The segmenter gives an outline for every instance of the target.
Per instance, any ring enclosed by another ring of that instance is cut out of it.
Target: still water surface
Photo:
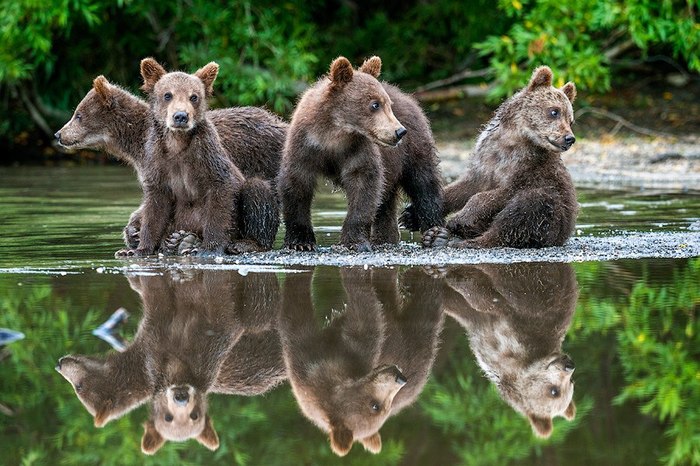
[[[222,267],[208,270],[189,263],[142,268],[113,259],[124,223],[141,198],[130,170],[111,167],[0,169],[0,251],[0,328],[11,330],[1,335],[20,338],[0,348],[0,464],[429,464],[692,464],[700,461],[700,259],[647,259],[600,262],[408,267]],[[605,235],[636,231],[688,231],[700,218],[700,195],[582,190],[579,234]],[[343,197],[326,188],[314,203],[314,223],[322,246],[337,242],[345,207]]]

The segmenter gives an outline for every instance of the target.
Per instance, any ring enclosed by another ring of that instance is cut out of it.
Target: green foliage
[[[693,260],[687,270],[674,274],[673,285],[651,288],[644,279],[635,285],[630,296],[628,307],[622,310],[625,326],[618,334],[622,362],[626,379],[630,382],[616,399],[617,404],[633,400],[641,401],[641,412],[654,416],[667,425],[666,434],[673,439],[672,446],[664,461],[671,465],[700,463],[700,412],[691,408],[700,406],[700,322],[696,315],[700,299],[700,260]]]
[[[499,0],[498,7],[515,22],[505,35],[492,35],[474,46],[489,62],[489,67],[497,79],[490,95],[494,98],[510,94],[526,83],[534,66],[547,64],[555,70],[556,84],[560,86],[567,81],[574,81],[580,89],[601,93],[610,89],[611,79],[611,63],[618,54],[633,44],[645,54],[651,50],[670,50],[674,58],[685,61],[690,70],[700,71],[700,25],[697,20],[698,4],[691,0],[665,0],[661,2],[652,2],[645,0],[617,0],[613,2],[598,0],[567,1],[557,0]]]
[[[663,459],[665,465],[700,464],[700,413],[696,407],[700,405],[700,324],[696,315],[700,300],[700,259],[691,259],[685,267],[673,269],[667,278],[646,263],[640,277],[630,281],[627,289],[621,289],[616,298],[588,294],[581,296],[568,341],[576,342],[583,336],[599,333],[614,333],[618,346],[618,357],[622,367],[625,386],[615,398],[616,405],[638,402],[641,413],[655,417],[663,426],[670,441],[670,449]],[[577,274],[580,284],[606,281],[606,277],[615,277],[617,282],[630,273],[623,264],[606,263],[601,265],[581,264],[577,266]]]

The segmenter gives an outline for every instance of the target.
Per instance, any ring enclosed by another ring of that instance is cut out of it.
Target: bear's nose
[[[575,136],[571,134],[565,136],[564,140],[565,144],[569,147],[574,144],[574,143],[576,140]]]
[[[60,142],[60,138],[61,136],[60,131],[57,131],[54,135],[55,139]]]
[[[399,141],[401,140],[403,136],[407,133],[407,130],[403,127],[401,127],[395,131],[396,136]]]
[[[571,372],[575,369],[575,365],[573,360],[567,355],[564,355],[562,359],[563,364],[564,366],[564,370],[567,372]]]
[[[189,393],[186,391],[176,391],[174,394],[174,399],[177,404],[183,405],[187,403],[189,399]]]
[[[181,111],[174,113],[173,118],[174,122],[179,125],[183,125],[187,123],[188,121],[188,116],[186,112]]]

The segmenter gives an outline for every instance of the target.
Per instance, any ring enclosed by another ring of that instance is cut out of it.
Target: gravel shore
[[[612,188],[619,187],[681,191],[700,191],[700,136],[691,136],[684,138],[644,138],[640,137],[589,139],[578,140],[570,150],[562,154],[562,159],[569,170],[577,186]],[[464,162],[470,155],[475,141],[446,141],[438,143],[443,176],[448,180],[456,179],[462,173]]]

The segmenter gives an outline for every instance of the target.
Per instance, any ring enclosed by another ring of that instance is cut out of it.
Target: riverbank
[[[619,137],[602,136],[598,138],[580,138],[570,150],[562,154],[562,159],[569,170],[577,186],[612,188],[619,187],[681,191],[700,191],[700,136],[676,137],[641,137],[637,136]],[[474,141],[437,140],[440,155],[442,173],[446,181],[451,181],[460,176],[474,145]]]

